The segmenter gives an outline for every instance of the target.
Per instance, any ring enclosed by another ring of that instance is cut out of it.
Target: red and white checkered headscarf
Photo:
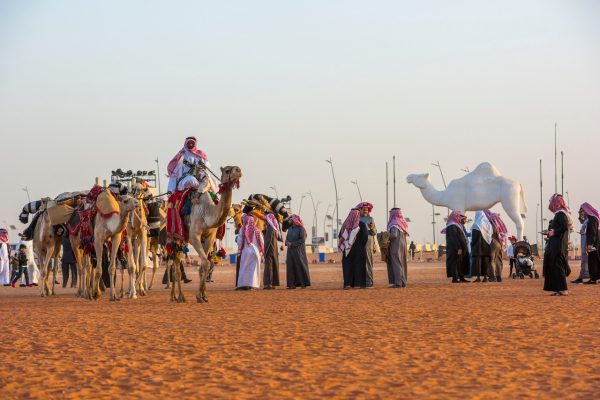
[[[8,232],[6,229],[0,229],[0,243],[4,243],[7,244],[9,243],[9,239]]]
[[[587,215],[596,218],[600,223],[600,215],[598,211],[590,204],[586,202],[581,205],[580,209],[584,211]]]
[[[349,238],[352,231],[359,226],[360,218],[360,211],[357,209],[352,209],[343,224],[340,231],[338,239],[338,248],[341,248],[345,241],[345,236]]]
[[[456,226],[458,227],[460,232],[466,237],[466,234],[464,230],[464,225],[462,224],[462,220],[466,217],[462,211],[453,210],[448,217],[446,226],[445,227],[440,233],[445,234],[448,228],[452,225]]]
[[[257,227],[255,219],[251,215],[245,214],[242,218],[244,233],[244,242],[249,245],[256,244],[262,254],[264,254],[264,244],[262,238],[261,233]]]
[[[373,204],[372,204],[368,202],[360,202],[355,208],[362,211],[362,208],[367,208],[369,213],[371,213],[373,208]]]
[[[567,216],[568,220],[569,228],[572,229],[573,227],[573,221],[571,215],[571,211],[565,202],[562,195],[556,193],[551,197],[549,206],[549,210],[555,214],[558,212],[563,212]]]
[[[289,217],[289,218],[295,226],[301,227],[304,228],[304,224],[300,216],[296,214],[294,214]]]
[[[176,170],[177,166],[185,153],[185,152],[189,152],[201,158],[205,162],[207,161],[207,157],[206,153],[201,150],[197,148],[197,141],[195,137],[191,136],[185,139],[184,145],[182,149],[177,153],[169,163],[167,169],[169,176],[173,174]],[[189,143],[193,143],[193,147],[190,149],[187,147]]]
[[[389,219],[387,228],[388,232],[395,227],[400,230],[404,232],[405,234],[410,236],[408,229],[408,224],[404,217],[402,212],[400,208],[392,208],[389,213]]]
[[[272,227],[275,232],[277,237],[279,238],[281,234],[278,220],[277,219],[274,214],[270,213],[269,213],[265,215],[265,219],[268,224]]]

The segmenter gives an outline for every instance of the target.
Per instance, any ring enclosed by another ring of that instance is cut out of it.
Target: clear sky
[[[269,187],[275,185],[280,195],[291,195],[296,208],[303,193],[311,190],[318,206],[319,234],[327,204],[336,204],[327,157],[333,157],[340,198],[340,219],[360,200],[353,180],[357,179],[364,198],[375,204],[374,215],[380,228],[385,225],[385,162],[397,155],[397,204],[412,221],[410,228],[414,241],[432,241],[431,207],[405,179],[407,173],[430,172],[434,186],[443,186],[438,170],[430,163],[440,160],[447,181],[464,175],[461,169],[486,161],[524,185],[529,209],[526,234],[534,236],[536,207],[539,202],[539,158],[544,159],[544,211],[554,188],[554,123],[558,122],[558,147],[565,152],[565,185],[573,209],[586,200],[600,208],[599,162],[600,143],[600,1],[412,1],[20,1],[0,0],[0,124],[2,175],[0,182],[0,221],[16,224],[18,213],[27,200],[23,187],[27,186],[33,199],[91,187],[95,176],[108,178],[112,169],[153,169],[158,155],[162,171],[188,135],[195,135],[214,166],[239,165],[245,174],[234,201],[255,192],[274,194]],[[312,206],[305,198],[301,215],[310,227]]]

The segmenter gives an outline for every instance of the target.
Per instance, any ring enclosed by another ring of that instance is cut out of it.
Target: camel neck
[[[206,192],[205,201],[205,206],[213,212],[205,214],[205,221],[208,226],[213,227],[217,227],[221,225],[226,221],[232,201],[232,192],[233,186],[228,187],[221,193],[222,195],[217,205],[214,204],[210,196]]]
[[[442,191],[439,191],[434,188],[430,182],[428,182],[427,186],[421,190],[422,193],[424,198],[429,202],[435,205],[440,205],[440,204],[442,197]]]

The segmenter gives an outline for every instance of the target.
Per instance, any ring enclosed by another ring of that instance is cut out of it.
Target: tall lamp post
[[[326,210],[324,218],[323,226],[323,230],[324,236],[325,238],[326,230],[326,223],[327,219],[331,219],[332,218],[329,214],[329,211],[333,204],[329,203]]]
[[[361,203],[362,201],[362,195],[360,190],[359,185],[357,180],[354,180],[350,182],[354,184],[355,185],[356,185],[358,192]]]
[[[311,192],[307,192],[306,195],[307,195],[311,198],[311,202],[312,202],[314,212],[313,216],[313,220],[312,227],[313,231],[311,232],[313,237],[317,236],[317,225],[316,219],[317,209],[318,205],[322,202],[318,201],[315,205],[314,198]]]
[[[299,208],[297,214],[300,215],[302,207],[303,199],[308,196],[304,195],[303,195],[302,194],[300,203]]]
[[[437,237],[436,232],[437,234],[436,230],[435,225],[436,227],[436,222],[435,217],[440,215],[440,213],[436,213],[435,211],[435,207],[432,203],[432,224],[433,230],[432,228],[433,237],[433,241],[434,245],[438,243],[437,242],[436,237]]]
[[[329,159],[324,161],[330,164],[334,184],[336,203],[336,232],[340,233],[339,232],[339,206],[338,202],[339,200],[336,182],[333,165],[332,158],[330,157]]]
[[[31,203],[30,196],[30,194],[27,186],[21,189],[26,192],[28,200],[28,203]]]
[[[279,199],[279,197],[276,186],[275,185],[268,187],[273,190],[275,193],[277,199]]]
[[[432,163],[433,166],[437,166],[440,172],[444,186],[445,189],[447,189],[447,187],[445,179],[442,171],[441,166],[438,159],[437,163]],[[447,216],[449,216],[449,208],[447,208]]]
[[[158,188],[159,194],[162,194],[161,187],[161,183],[160,168],[158,155],[157,158],[156,157],[155,162],[157,166],[157,178]]]

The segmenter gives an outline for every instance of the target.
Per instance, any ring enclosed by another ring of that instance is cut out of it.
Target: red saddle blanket
[[[168,240],[186,241],[186,231],[182,213],[185,202],[191,191],[189,188],[183,191],[176,191],[170,195],[168,199],[167,216],[167,223],[166,227]]]
[[[167,231],[167,240],[187,241],[187,228],[185,222],[185,210],[186,200],[193,190],[189,189],[182,191],[177,191],[171,194],[168,199],[167,218],[166,233]],[[225,232],[225,223],[217,229],[217,239],[223,239]],[[218,205],[218,198],[214,197],[213,200]]]

